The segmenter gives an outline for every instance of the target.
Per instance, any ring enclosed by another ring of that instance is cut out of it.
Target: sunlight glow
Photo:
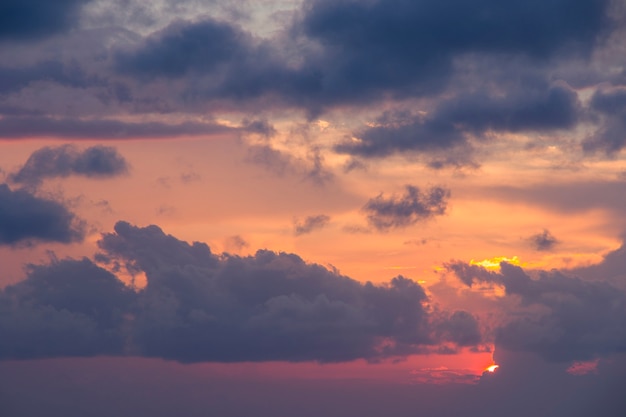
[[[491,373],[495,372],[496,369],[500,367],[498,366],[500,365],[494,364],[490,366],[489,366],[485,369],[486,371]]]
[[[523,266],[517,256],[514,256],[510,258],[502,256],[503,257],[496,257],[480,261],[470,260],[470,265],[482,266],[486,269],[499,269],[501,262],[506,262],[513,265],[519,266]]]

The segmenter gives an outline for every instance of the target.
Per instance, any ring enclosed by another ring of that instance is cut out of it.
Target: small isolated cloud
[[[363,209],[367,214],[367,219],[369,223],[379,231],[386,231],[393,228],[402,228],[433,217],[443,215],[447,208],[448,199],[450,195],[450,191],[441,187],[434,187],[426,192],[422,192],[418,187],[411,185],[406,185],[404,194],[400,196],[394,195],[387,198],[382,193],[367,202]]]
[[[553,249],[559,242],[550,232],[549,230],[545,229],[541,232],[530,237],[530,240],[537,251],[549,251]]]
[[[79,220],[65,206],[58,202],[37,197],[24,190],[12,190],[5,184],[0,184],[0,245],[13,245],[35,241],[69,243],[83,240],[85,233],[84,224]]]
[[[294,222],[294,234],[297,236],[310,233],[316,230],[319,230],[325,227],[330,221],[330,217],[322,214],[323,215],[310,216],[306,217],[303,222],[297,221]]]
[[[51,178],[74,176],[83,176],[91,178],[107,178],[121,175],[128,172],[128,164],[124,157],[118,153],[114,147],[96,146],[87,148],[81,151],[71,144],[57,147],[44,147],[32,153],[22,168],[10,175],[11,181],[32,186],[40,184],[44,179]]]

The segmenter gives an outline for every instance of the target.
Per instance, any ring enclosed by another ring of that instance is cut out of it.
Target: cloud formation
[[[99,145],[80,150],[72,145],[64,145],[56,147],[44,147],[32,153],[24,165],[16,172],[10,175],[11,182],[35,186],[41,183],[44,179],[51,178],[74,176],[83,176],[91,178],[108,178],[121,175],[128,172],[129,167],[127,162],[123,156],[119,154],[115,148]]]
[[[452,99],[440,102],[432,113],[426,115],[420,114],[414,115],[409,112],[386,113],[378,119],[378,125],[355,133],[359,141],[342,142],[336,147],[336,151],[364,157],[383,157],[396,152],[416,151],[429,152],[448,149],[467,144],[470,137],[475,136],[481,139],[488,132],[546,131],[573,127],[577,122],[582,111],[576,92],[569,87],[557,85],[547,88],[541,85],[535,88],[518,91],[511,91],[503,97],[496,97],[483,93],[459,96]]]
[[[534,235],[530,237],[530,241],[534,246],[536,250],[541,251],[549,251],[553,249],[559,242],[550,232],[550,231],[544,228],[543,232]]]
[[[538,271],[538,278],[531,278],[522,268],[503,262],[500,266],[500,272],[489,271],[481,267],[459,263],[450,264],[449,268],[456,274],[459,279],[471,287],[475,282],[503,286],[506,292],[508,311],[504,320],[495,330],[496,349],[500,347],[512,351],[532,352],[541,356],[548,360],[562,362],[588,360],[613,354],[626,352],[626,292],[605,282],[600,281],[588,282],[576,277],[567,276],[558,271]]]
[[[27,244],[39,241],[44,242],[51,242],[70,243],[80,241],[84,238],[85,234],[84,224],[62,204],[55,201],[37,197],[24,190],[12,190],[5,184],[0,184],[0,245],[6,245]]]
[[[297,236],[310,233],[316,230],[324,228],[330,221],[330,217],[322,214],[323,215],[310,216],[306,217],[303,222],[297,221],[294,222],[294,234]]]
[[[207,245],[197,242],[190,244],[165,234],[156,226],[141,228],[119,221],[113,233],[104,234],[98,245],[102,251],[96,258],[114,271],[128,270],[131,274],[146,273],[147,286],[135,293],[110,273],[88,260],[68,260],[32,267],[26,280],[0,292],[0,307],[6,311],[0,329],[14,337],[0,343],[0,357],[15,358],[129,353],[184,362],[213,361],[225,362],[274,360],[336,362],[358,359],[374,360],[428,351],[441,343],[458,347],[471,346],[482,342],[476,319],[468,313],[461,311],[432,315],[424,288],[412,280],[399,276],[383,285],[363,284],[316,264],[306,264],[298,255],[260,250],[254,256],[213,255]],[[33,342],[37,332],[44,328],[42,340],[50,340],[50,344]]]
[[[0,39],[24,39],[35,38],[52,35],[68,30],[76,24],[79,8],[91,0],[61,0],[52,3],[44,0],[29,0],[25,1],[13,0],[5,0],[0,7]]]
[[[423,193],[418,187],[411,185],[405,185],[405,193],[400,196],[394,195],[386,198],[383,193],[369,200],[363,208],[363,210],[367,215],[368,222],[379,231],[386,231],[393,228],[400,228],[407,227],[421,221],[442,215],[446,212],[448,199],[450,195],[450,191],[441,187],[434,187]]]
[[[0,292],[0,329],[0,358],[30,358],[64,356],[118,355],[123,353],[126,342],[124,331],[131,305],[137,295],[109,272],[97,266],[87,259],[55,261],[48,265],[30,266],[26,279]]]

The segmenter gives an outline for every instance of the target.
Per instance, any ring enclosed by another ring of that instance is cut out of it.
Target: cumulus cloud
[[[254,256],[214,255],[206,244],[184,242],[164,233],[156,226],[136,227],[124,222],[117,222],[114,233],[104,234],[99,242],[101,252],[96,258],[114,272],[126,270],[132,274],[145,273],[148,285],[136,292],[125,286],[113,275],[87,259],[56,261],[48,265],[32,266],[26,280],[0,292],[0,309],[5,312],[0,319],[0,331],[13,337],[0,340],[0,357],[76,356],[129,353],[177,360],[183,362],[210,361],[266,361],[273,360],[334,362],[358,359],[374,360],[429,351],[441,343],[461,347],[480,343],[476,318],[465,312],[432,314],[424,289],[413,280],[399,276],[384,284],[361,283],[316,264],[307,264],[298,255],[260,250]]]
[[[379,231],[385,231],[394,228],[400,228],[409,226],[421,221],[429,219],[436,216],[440,216],[444,214],[447,208],[447,202],[450,195],[450,191],[441,187],[434,187],[424,193],[417,187],[410,185],[405,185],[405,193],[400,196],[394,195],[386,198],[382,192],[376,197],[369,200],[363,208],[363,210],[367,215],[368,222]]]
[[[294,226],[294,234],[297,236],[310,233],[316,230],[324,228],[330,221],[330,217],[322,214],[323,215],[310,216],[306,217],[303,222],[295,221]]]
[[[102,354],[122,354],[126,343],[124,331],[125,325],[135,293],[109,272],[97,266],[87,259],[55,261],[48,265],[30,266],[27,278],[19,283],[8,287],[0,292],[0,325],[0,358],[5,359],[63,356],[88,356]]]
[[[548,360],[562,362],[588,360],[613,354],[626,352],[626,292],[605,282],[600,281],[588,282],[576,277],[567,276],[558,271],[537,271],[537,278],[533,278],[521,268],[505,263],[501,263],[499,272],[489,271],[481,267],[458,263],[454,263],[448,266],[468,286],[478,283],[503,286],[508,300],[506,317],[495,329],[496,350],[499,346],[507,350],[530,352],[540,355]]]
[[[28,185],[37,185],[47,178],[66,177],[73,175],[94,178],[106,178],[121,175],[128,171],[128,164],[124,157],[118,153],[116,148],[98,145],[81,150],[72,145],[64,145],[57,147],[44,147],[32,153],[24,165],[16,172],[10,175],[11,181]]]
[[[5,184],[0,184],[0,245],[13,245],[27,243],[31,243],[35,241],[69,243],[83,240],[85,233],[84,224],[62,204],[58,202],[37,197],[24,190],[12,190]]]

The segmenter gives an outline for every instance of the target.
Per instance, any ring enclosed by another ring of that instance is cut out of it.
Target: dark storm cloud
[[[519,299],[519,306],[512,303],[508,316],[495,330],[496,345],[512,351],[524,351],[538,354],[551,361],[563,361],[588,360],[597,357],[626,352],[626,292],[603,281],[587,282],[579,278],[567,276],[558,271],[545,272],[541,270],[537,279],[531,278],[522,268],[502,262],[500,272],[490,272],[481,267],[458,263],[448,265],[462,281],[470,286],[474,283],[485,283],[501,285],[505,288],[507,297]]]
[[[424,116],[404,113],[386,114],[379,118],[379,125],[355,134],[361,141],[344,143],[335,147],[338,151],[366,157],[382,157],[394,152],[415,151],[436,151],[450,148],[467,143],[468,135],[482,136],[489,131],[501,132],[542,131],[571,128],[577,123],[581,113],[581,106],[576,93],[566,86],[556,85],[551,87],[543,86],[516,92],[512,91],[503,97],[495,97],[482,93],[461,96],[441,102],[431,114]]]
[[[83,224],[64,206],[58,202],[37,197],[24,190],[12,190],[5,184],[0,184],[0,245],[13,245],[35,241],[69,243],[82,240],[85,233]]]
[[[62,356],[85,356],[103,354],[122,354],[126,340],[122,331],[131,303],[136,295],[112,274],[100,268],[87,259],[55,261],[49,265],[31,266],[26,279],[17,284],[7,287],[0,294],[0,359],[17,359]]]
[[[37,185],[47,178],[66,177],[73,175],[94,178],[107,178],[122,175],[128,171],[128,165],[123,156],[119,154],[115,148],[104,146],[96,146],[87,148],[82,151],[71,145],[64,145],[57,147],[44,147],[32,153],[24,165],[16,172],[10,175],[11,181],[28,185]]]
[[[0,40],[38,38],[63,32],[75,26],[80,6],[89,2],[91,0],[61,0],[52,2],[45,0],[4,0],[0,6]]]
[[[310,233],[316,230],[319,230],[325,227],[330,222],[330,217],[322,214],[323,215],[310,216],[306,217],[303,222],[297,221],[294,224],[294,234],[297,236]]]
[[[320,69],[321,83],[334,101],[350,101],[387,91],[396,96],[419,95],[438,91],[444,86],[453,71],[452,60],[456,56],[471,52],[526,56],[536,60],[543,60],[562,52],[588,53],[600,34],[608,27],[607,14],[608,1],[582,0],[573,4],[567,0],[516,2],[504,6],[498,0],[484,0],[468,2],[454,0],[442,1],[431,0],[415,1],[371,1],[365,2],[320,0],[306,3],[297,30],[321,44],[323,51],[311,65]]]
[[[560,242],[551,234],[549,230],[545,229],[540,233],[536,234],[530,237],[530,240],[536,250],[541,251],[548,251],[553,249],[555,245]]]
[[[89,120],[62,118],[58,119],[47,117],[32,116],[34,117],[5,117],[0,120],[0,138],[9,139],[42,136],[46,136],[77,139],[86,138],[97,139],[154,138],[170,137],[177,135],[191,135],[212,134],[232,131],[235,129],[216,124],[188,122],[176,124],[168,124],[157,122],[128,122],[99,119]]]
[[[547,62],[555,56],[588,54],[599,38],[608,29],[607,0],[582,0],[573,5],[564,0],[512,4],[505,8],[495,0],[483,0],[469,3],[451,0],[441,4],[433,0],[411,2],[404,0],[361,2],[320,0],[307,3],[293,22],[289,38],[259,39],[228,22],[207,18],[197,22],[178,21],[151,35],[135,48],[118,51],[115,56],[116,68],[120,73],[147,81],[163,78],[184,80],[183,101],[233,100],[237,102],[265,98],[306,109],[312,116],[329,107],[346,104],[360,106],[377,99],[412,97],[439,93],[445,88],[456,70],[452,62],[458,57],[473,53],[527,58],[533,64]],[[491,119],[484,123],[514,129],[521,125],[538,128],[571,122],[569,97],[564,91],[545,88],[544,104],[520,103],[523,108],[515,109],[513,103],[478,96],[469,98],[485,108]],[[551,106],[563,103],[562,115]],[[423,134],[430,132],[426,125]]]
[[[368,222],[379,231],[385,231],[394,228],[400,228],[409,226],[421,221],[429,219],[433,217],[443,215],[447,207],[447,201],[450,195],[450,191],[441,187],[434,187],[424,193],[417,187],[410,185],[406,185],[404,194],[400,196],[394,195],[387,198],[382,193],[376,197],[369,200],[363,208],[363,211],[367,213]]]

